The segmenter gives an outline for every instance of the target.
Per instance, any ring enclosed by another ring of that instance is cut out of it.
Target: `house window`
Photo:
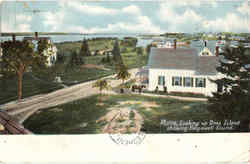
[[[218,83],[217,86],[217,92],[221,92],[219,93],[223,92],[223,84],[222,83]]]
[[[206,79],[204,78],[196,78],[196,87],[206,88]]]
[[[185,77],[184,80],[184,86],[187,87],[193,87],[193,78],[189,77]]]
[[[204,56],[208,56],[210,54],[207,52],[203,52],[202,55]]]
[[[163,76],[159,76],[158,79],[158,85],[165,85],[165,77]]]
[[[172,80],[172,85],[175,86],[182,86],[182,77],[173,77]]]

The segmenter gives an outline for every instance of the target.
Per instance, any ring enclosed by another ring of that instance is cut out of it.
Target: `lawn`
[[[23,97],[27,97],[32,96],[37,94],[46,93],[62,88],[61,85],[54,82],[56,76],[60,76],[63,83],[67,86],[69,86],[88,81],[97,79],[114,74],[115,72],[114,65],[106,63],[102,63],[101,61],[105,56],[101,55],[95,56],[84,57],[84,63],[99,66],[103,65],[104,69],[96,68],[88,68],[81,66],[83,65],[70,67],[68,63],[69,63],[70,59],[70,55],[69,51],[73,49],[80,49],[81,42],[69,42],[56,44],[60,55],[60,51],[63,52],[64,59],[58,62],[53,66],[46,69],[33,69],[32,74],[27,72],[27,77],[25,74],[23,85]],[[141,56],[136,53],[135,45],[121,45],[121,49],[127,48],[121,54],[124,62],[129,69],[145,66],[147,62],[147,57],[146,52]],[[0,82],[0,104],[2,104],[17,99],[17,78],[6,79],[6,84]],[[113,47],[113,39],[98,39],[89,41],[89,46],[91,50],[98,49],[109,49]]]
[[[40,110],[24,122],[24,126],[36,134],[97,134],[102,133],[102,129],[108,122],[98,122],[96,121],[113,109],[114,110],[119,110],[126,107],[136,110],[144,118],[144,123],[142,129],[144,132],[151,133],[163,133],[160,129],[160,123],[161,119],[174,120],[209,120],[211,117],[206,108],[206,103],[202,102],[191,102],[172,99],[160,98],[126,94],[122,95],[106,95],[102,98],[98,95],[93,96],[72,102],[67,104],[61,105],[47,109]]]
[[[42,81],[32,78],[31,73],[27,73],[24,75],[23,82],[23,98],[31,96],[38,94],[46,93],[51,92],[58,89],[62,88],[61,86],[57,84],[52,82]],[[5,80],[4,80],[0,78],[0,104],[2,104],[6,103],[10,101],[17,100],[17,95],[18,85],[17,78],[15,77],[11,78],[9,78]]]
[[[83,66],[78,66],[70,67],[65,63],[58,63],[50,68],[49,68],[41,70],[37,70],[33,72],[34,75],[39,78],[48,81],[53,82],[56,76],[60,76],[63,84],[64,84],[67,86],[68,86],[84,82],[101,78],[107,76],[111,75],[115,72],[112,70],[106,70],[95,68],[86,68]],[[93,63],[94,63],[93,60],[92,62],[88,62],[88,64]]]
[[[88,43],[90,51],[103,50],[107,49],[111,49],[113,46],[113,39],[97,39],[95,40],[89,40]],[[77,41],[75,42],[69,42],[57,43],[55,44],[58,50],[58,53],[62,54],[66,52],[71,52],[75,50],[80,51],[82,43],[82,41]]]
[[[128,68],[134,68],[141,67],[146,65],[148,60],[148,56],[145,51],[145,48],[144,50],[144,54],[141,56],[137,54],[136,49],[136,45],[135,38],[131,38],[131,39],[124,40],[120,40],[120,49],[121,55],[125,64],[126,64]],[[98,38],[100,39],[89,40],[88,43],[90,51],[94,52],[96,50],[111,50],[113,49],[114,39],[109,38],[103,39],[105,38]],[[77,41],[79,42],[70,42],[58,43],[56,44],[58,51],[58,53],[63,55],[66,56],[70,56],[71,52],[75,50],[80,51],[81,45],[81,41]],[[108,68],[115,69],[114,68],[113,64],[101,63],[102,58],[103,58],[107,57],[103,55],[98,55],[100,56],[95,56],[85,57],[84,60],[86,64],[101,64],[106,65],[104,66]]]

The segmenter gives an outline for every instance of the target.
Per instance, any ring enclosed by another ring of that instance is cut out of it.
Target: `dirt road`
[[[92,88],[92,84],[97,80],[95,80],[83,83],[70,87],[61,89],[51,93],[47,94],[39,95],[24,99],[20,102],[16,101],[1,105],[1,109],[7,111],[9,115],[14,115],[17,120],[21,123],[24,121],[31,115],[38,110],[41,109],[47,108],[70,102],[76,100],[96,94],[100,93],[99,92],[97,88]],[[117,80],[113,79],[110,82],[111,87],[115,87],[121,84],[121,80]],[[132,69],[128,71],[131,73],[131,78],[134,78],[136,73],[139,69]],[[114,74],[113,76],[105,77],[108,78],[112,78],[116,76]],[[113,92],[108,91],[108,93],[112,94]]]

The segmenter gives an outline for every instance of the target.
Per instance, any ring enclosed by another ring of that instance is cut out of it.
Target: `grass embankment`
[[[55,83],[37,80],[33,78],[32,79],[31,73],[27,73],[24,75],[23,82],[23,98],[35,95],[37,94],[48,93],[58,89],[62,88],[61,86]],[[14,78],[9,78],[5,80],[0,78],[0,104],[2,104],[6,103],[10,101],[17,100],[18,86],[18,81],[16,77],[12,77]]]
[[[101,100],[99,95],[93,96],[79,100],[66,104],[57,106],[52,108],[44,109],[39,111],[24,122],[24,126],[33,132],[37,134],[93,134],[91,133],[97,134],[102,132],[102,128],[108,123],[104,122],[96,122],[99,118],[103,116],[113,108],[118,110],[125,107],[129,107],[139,112],[144,120],[143,130],[148,133],[161,133],[160,127],[160,123],[161,119],[172,120],[206,120],[210,119],[210,115],[206,109],[206,104],[202,102],[193,102],[183,101],[172,99],[149,97],[137,95],[124,94],[122,95],[105,95]],[[132,103],[136,101],[137,103]]]

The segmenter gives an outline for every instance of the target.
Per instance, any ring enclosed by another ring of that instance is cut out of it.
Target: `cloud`
[[[65,2],[67,7],[71,7],[81,12],[89,14],[98,15],[103,15],[101,14],[110,15],[114,15],[118,13],[119,11],[116,9],[106,8],[101,6],[93,5],[83,4],[83,2],[81,1],[72,1],[68,2]],[[66,5],[62,3],[64,6]]]
[[[73,8],[73,9],[81,12],[84,13],[92,15],[110,15],[127,14],[140,15],[141,13],[140,9],[138,6],[134,5],[130,5],[121,9],[117,9],[104,7],[101,6],[88,4],[81,1],[74,1],[74,0],[69,2],[64,0],[59,3],[60,6],[65,8],[68,7]]]
[[[163,4],[162,4],[159,11],[157,15],[161,22],[166,23],[168,24],[168,28],[167,31],[170,32],[183,32],[183,30],[190,28],[198,24],[204,20],[204,18],[193,10],[188,8],[182,13],[178,13],[176,9],[176,3],[174,4],[165,3]]]
[[[25,23],[19,24],[18,23],[15,27],[12,23],[11,25],[5,22],[2,22],[2,27],[1,25],[2,31],[3,32],[31,32],[32,30],[31,31],[31,26],[28,24],[23,24]]]
[[[201,3],[201,1],[199,0],[185,0],[177,1],[179,0],[175,1],[177,0],[173,0],[171,1],[167,1],[172,4],[170,5],[179,6],[187,6],[200,7]]]
[[[244,15],[246,15],[244,14],[250,15],[250,6],[247,4],[250,2],[246,2],[242,3],[240,7],[237,8],[237,11]]]
[[[80,2],[75,1],[69,3],[65,1],[61,1],[59,5],[61,6],[60,10],[55,13],[49,12],[43,15],[44,20],[43,23],[46,27],[50,29],[49,32],[56,31],[72,32],[87,33],[137,33],[141,32],[156,33],[160,33],[161,29],[157,26],[153,25],[149,17],[143,16],[141,11],[139,7],[135,5],[130,5],[120,8],[121,9],[115,8],[105,8],[101,6],[93,5],[87,5]],[[114,23],[109,23],[108,21],[99,25],[99,23],[89,28],[87,25],[83,25],[79,22],[74,22],[68,15],[76,16],[75,9],[84,13],[90,14],[93,19],[97,16],[99,18],[103,15],[119,16],[119,21]],[[128,21],[126,17],[133,15]],[[73,12],[71,11],[73,7]],[[121,18],[125,18],[124,20]]]
[[[19,22],[28,22],[32,21],[32,16],[30,16],[18,14],[17,16],[16,14],[16,20]]]
[[[238,12],[231,12],[225,13],[225,15],[224,16],[216,17],[206,17],[197,13],[193,10],[189,8],[181,12],[178,12],[177,3],[178,2],[171,4],[168,3],[162,4],[158,13],[158,16],[163,23],[167,23],[168,31],[169,32],[199,32],[197,31],[204,32],[218,32],[216,31],[225,32],[223,31],[230,32],[250,32],[249,24],[246,17],[243,17],[236,13]],[[244,3],[236,10],[239,12],[243,14],[250,12],[249,7]]]
[[[137,15],[141,15],[141,13],[140,9],[136,6],[135,5],[131,5],[127,7],[124,7],[122,10],[123,14],[124,13]]]
[[[201,0],[180,0],[182,1],[178,0],[169,0],[166,2],[172,6],[179,7],[201,7],[201,5],[211,5],[213,7],[217,7],[217,3],[216,0],[203,1]]]
[[[12,19],[11,20],[7,19],[3,19],[1,22],[1,28],[2,32],[29,32],[33,31],[31,29],[32,16],[25,15],[21,14],[14,16],[16,15],[11,14],[9,15],[13,18],[15,18],[16,22]]]
[[[214,19],[216,20],[210,20],[205,23],[202,24],[203,28],[204,28],[210,31],[215,31],[238,32],[250,32],[250,30],[248,22],[246,18],[243,18],[238,15],[234,13],[230,13],[225,16],[225,17]]]
[[[48,29],[48,27],[52,29],[50,30],[53,31],[61,30],[60,28],[64,26],[67,26],[65,25],[64,24],[65,13],[63,11],[59,11],[54,13],[50,12],[47,12],[43,14],[44,22],[43,20],[43,25],[45,25],[45,28]]]
[[[93,34],[94,33],[162,33],[162,29],[161,31],[160,27],[154,26],[150,20],[147,16],[140,16],[136,18],[137,21],[133,23],[121,22],[116,23],[112,24],[109,24],[105,27],[98,27],[98,26],[90,28],[86,28],[82,26],[71,26],[65,29],[66,30],[69,32],[73,32],[72,31],[76,32]]]

